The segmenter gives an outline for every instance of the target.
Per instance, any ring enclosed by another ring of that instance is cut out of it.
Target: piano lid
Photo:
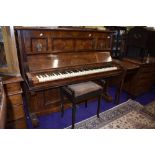
[[[81,66],[90,64],[103,63],[111,62],[112,60],[112,59],[109,52],[81,52],[79,53],[69,53],[53,54],[31,55],[27,57],[28,59],[28,65],[30,72],[40,71],[55,68],[61,68],[68,67]]]

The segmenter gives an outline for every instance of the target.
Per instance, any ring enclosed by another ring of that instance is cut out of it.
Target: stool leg
[[[64,115],[64,98],[63,93],[60,87],[60,91],[61,103],[61,117],[65,116]]]
[[[87,108],[87,99],[85,102],[85,108]]]
[[[74,101],[72,104],[72,129],[74,129],[75,120],[76,108],[76,103]]]
[[[98,98],[98,102],[97,113],[97,117],[99,118],[100,107],[101,97],[100,95]]]

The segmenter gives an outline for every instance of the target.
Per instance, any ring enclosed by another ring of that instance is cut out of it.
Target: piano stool
[[[60,86],[61,103],[61,117],[63,117],[64,113],[64,97],[65,95],[72,104],[72,130],[74,127],[75,121],[76,105],[78,102],[85,101],[85,107],[87,107],[87,99],[95,97],[98,97],[97,115],[98,119],[99,118],[100,106],[100,102],[103,91],[103,88],[99,85],[91,81],[87,81],[89,82],[86,82],[75,84],[70,85],[61,87]]]

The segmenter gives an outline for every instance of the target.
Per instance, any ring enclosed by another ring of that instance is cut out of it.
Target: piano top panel
[[[68,53],[54,54],[36,55],[35,56],[33,55],[28,56],[28,63],[29,71],[32,72],[44,70],[53,69],[70,67],[83,66],[91,64],[96,64],[107,63],[112,61],[112,59],[109,52],[84,52],[80,53]]]
[[[67,27],[69,28],[65,27],[67,28],[55,27],[50,26],[52,27],[48,26],[50,27],[38,27],[40,26],[34,27],[27,27],[23,26],[25,27],[21,26],[17,26],[16,25],[15,30],[40,30],[38,31],[42,30],[46,30],[61,31],[59,30],[63,31],[61,30],[68,31],[87,31],[91,32],[89,31],[96,32],[101,32],[110,33],[108,32],[113,33],[114,33],[114,31],[106,30],[102,30],[95,28],[80,28],[76,27],[78,28],[74,27]]]
[[[20,51],[27,56],[27,55],[31,55],[36,54],[34,55],[43,54],[49,54],[60,53],[75,52],[80,51],[78,52],[99,51],[111,51],[112,37],[112,33],[111,31],[86,29],[66,28],[59,28],[55,29],[49,28],[43,28],[29,27],[27,28],[23,27],[19,29],[16,28],[16,34],[19,38],[18,42],[20,47],[21,47]]]

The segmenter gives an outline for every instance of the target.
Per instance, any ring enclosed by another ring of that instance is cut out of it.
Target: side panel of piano
[[[62,53],[67,55],[67,53],[77,52],[96,51],[100,52],[101,51],[107,51],[111,52],[112,34],[112,32],[108,31],[87,30],[65,29],[29,29],[16,28],[16,34],[20,63],[20,68],[25,82],[28,81],[28,80],[25,74],[29,71],[29,72],[34,71],[36,71],[32,69],[40,68],[44,68],[44,64],[39,64],[34,68],[29,68],[28,63],[27,64],[28,60],[32,65],[36,63],[37,59],[36,61],[35,55],[40,55],[40,56],[52,53],[57,53],[61,54]],[[59,91],[58,87],[50,90],[44,90],[32,93],[29,93],[28,98],[28,107],[31,113],[34,113],[38,115],[43,114],[47,114],[53,112],[55,112],[60,110],[60,98]],[[28,89],[25,85],[25,91]],[[66,107],[70,106],[66,103]]]

